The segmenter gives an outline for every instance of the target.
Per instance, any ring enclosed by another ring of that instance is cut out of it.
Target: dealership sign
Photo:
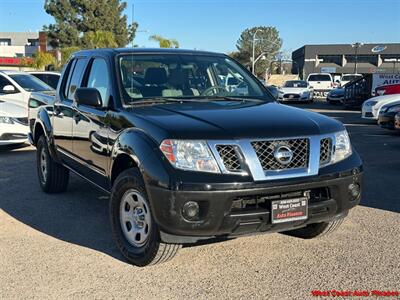
[[[385,85],[396,84],[400,84],[400,74],[373,74],[373,78],[372,91],[374,91],[376,87]]]
[[[4,57],[0,57],[0,66],[20,66],[23,60],[22,58]],[[32,62],[32,59],[30,58],[26,58],[24,59],[28,62]]]
[[[370,50],[374,53],[379,53],[384,51],[387,47],[387,46],[382,45],[378,45],[374,47]]]
[[[336,67],[321,67],[320,72],[323,73],[336,73]]]

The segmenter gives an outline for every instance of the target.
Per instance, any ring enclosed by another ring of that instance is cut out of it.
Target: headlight
[[[303,96],[309,95],[310,91],[304,91],[300,94]]]
[[[391,113],[395,113],[400,112],[400,105],[396,106],[393,106],[388,108],[386,111]]]
[[[335,145],[334,152],[333,154],[331,163],[335,163],[340,161],[348,157],[352,154],[352,150],[350,141],[349,136],[346,130],[335,133]]]
[[[10,124],[14,124],[14,122],[12,118],[4,116],[0,116],[0,123]]]
[[[178,140],[165,140],[160,144],[160,149],[171,164],[176,168],[184,170],[197,171],[216,173],[220,173],[220,170],[206,142],[204,141]]]
[[[369,101],[371,102],[367,102],[366,101],[365,106],[370,107],[374,106],[378,101]]]

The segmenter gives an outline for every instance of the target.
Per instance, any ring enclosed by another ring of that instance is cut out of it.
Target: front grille
[[[373,116],[372,112],[366,112],[365,115],[365,117],[373,117]]]
[[[332,146],[332,142],[331,138],[322,138],[320,142],[320,165],[323,165],[330,162],[331,158]]]
[[[27,135],[26,134],[12,133],[5,133],[0,136],[0,140],[22,140],[27,139]]]
[[[233,145],[217,145],[216,148],[222,160],[227,171],[232,172],[236,172],[241,171],[241,166],[239,158]]]
[[[308,167],[309,157],[309,139],[290,139],[288,140],[258,141],[256,141],[251,143],[258,157],[263,169],[269,171],[291,169],[305,168]],[[274,151],[280,146],[285,146],[289,148],[293,153],[292,160],[286,165],[279,162],[274,155]]]
[[[12,120],[16,121],[16,122],[26,126],[28,126],[28,118],[15,118]]]
[[[300,98],[300,95],[298,94],[284,94],[283,98],[284,97],[285,98],[296,99]]]

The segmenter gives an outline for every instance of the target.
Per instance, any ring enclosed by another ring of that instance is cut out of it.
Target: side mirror
[[[8,85],[4,86],[2,91],[3,91],[4,94],[10,94],[15,93],[17,92],[14,86],[12,85]]]
[[[101,96],[98,90],[94,88],[89,88],[83,87],[85,88],[80,88],[76,89],[75,94],[75,100],[78,105],[85,105],[97,108],[102,106],[102,101]]]

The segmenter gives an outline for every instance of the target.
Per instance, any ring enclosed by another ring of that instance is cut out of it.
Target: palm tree
[[[179,42],[175,39],[168,39],[163,37],[159,35],[153,35],[149,37],[149,40],[154,41],[159,43],[159,47],[162,48],[179,48]]]

